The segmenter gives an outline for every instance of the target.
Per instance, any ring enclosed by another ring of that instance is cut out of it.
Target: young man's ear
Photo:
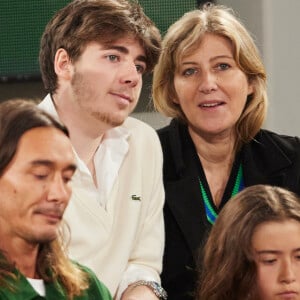
[[[72,75],[72,65],[68,54],[66,50],[62,48],[61,48],[59,49],[58,49],[55,55],[54,64],[55,74],[56,72],[57,76],[66,80],[67,80],[71,79]]]

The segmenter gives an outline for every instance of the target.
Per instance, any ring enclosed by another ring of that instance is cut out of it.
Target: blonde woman
[[[201,9],[188,12],[170,27],[163,40],[163,50],[154,72],[153,91],[154,104],[158,111],[173,119],[169,126],[158,131],[163,150],[164,160],[163,172],[166,201],[164,212],[166,231],[166,242],[163,265],[162,284],[167,290],[172,300],[192,299],[192,293],[195,287],[197,250],[204,242],[207,234],[222,208],[231,197],[247,186],[258,184],[268,184],[282,186],[300,194],[300,144],[298,138],[284,136],[261,129],[266,115],[267,104],[266,83],[266,73],[257,49],[251,36],[243,25],[227,7],[207,4]]]

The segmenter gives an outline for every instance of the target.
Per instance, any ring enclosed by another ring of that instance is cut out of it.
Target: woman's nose
[[[209,71],[205,71],[204,73],[203,71],[200,77],[199,91],[205,94],[209,94],[214,91],[216,91],[218,87],[217,84],[217,80],[216,75]]]

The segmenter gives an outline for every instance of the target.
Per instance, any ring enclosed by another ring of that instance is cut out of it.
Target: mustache
[[[39,207],[34,210],[34,213],[39,214],[49,215],[62,219],[65,209],[66,208],[59,205],[54,205],[56,206],[50,205],[52,206],[43,206]]]

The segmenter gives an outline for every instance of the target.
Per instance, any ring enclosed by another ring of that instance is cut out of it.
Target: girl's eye
[[[34,177],[38,179],[38,180],[42,180],[46,179],[48,175],[46,174],[34,174]]]
[[[266,259],[262,260],[262,263],[266,265],[271,265],[275,263],[276,261],[276,259]]]
[[[192,68],[187,68],[189,69],[184,70],[183,75],[186,76],[190,76],[196,73],[197,72],[196,69]]]

